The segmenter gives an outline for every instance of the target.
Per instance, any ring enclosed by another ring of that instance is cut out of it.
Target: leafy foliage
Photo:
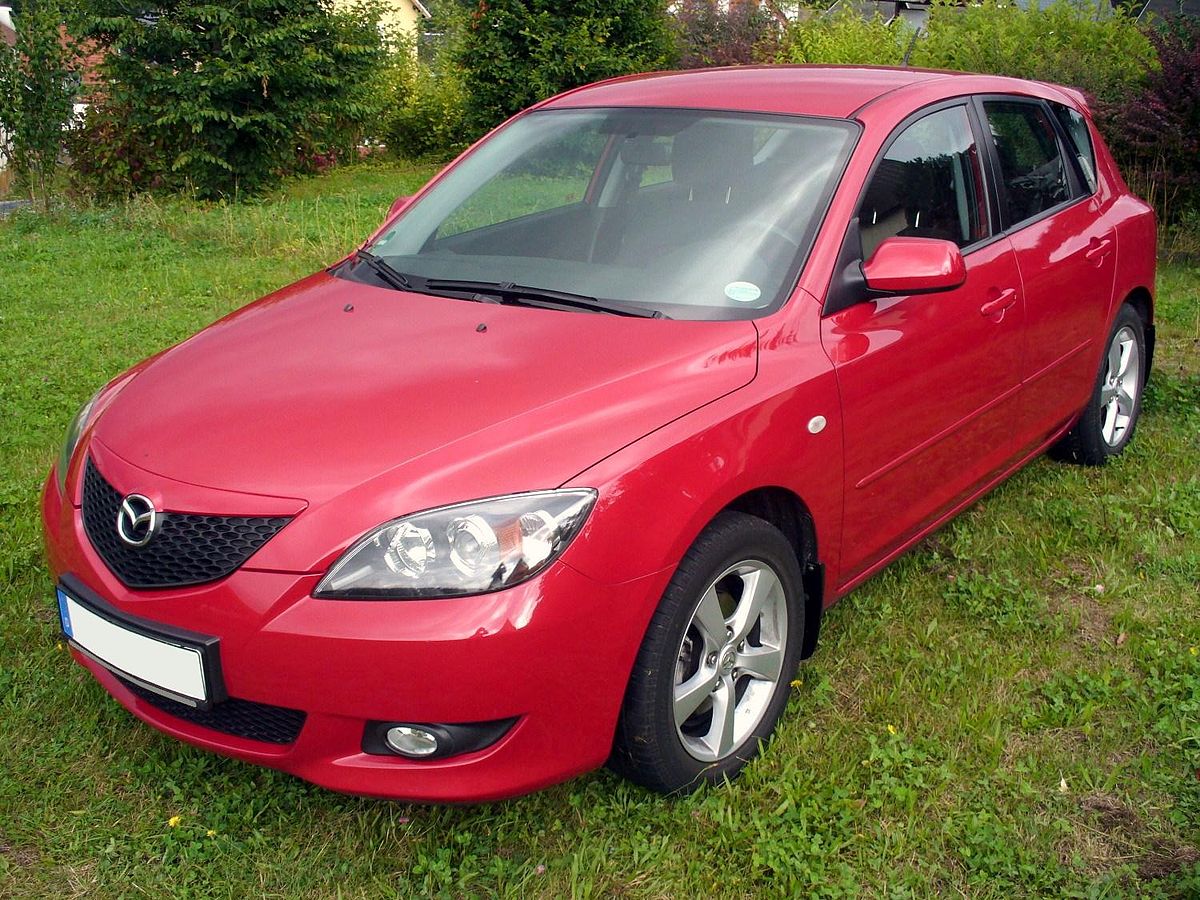
[[[866,19],[851,5],[842,5],[832,14],[810,13],[794,22],[788,30],[777,61],[791,63],[901,65],[913,31],[900,17],[887,22],[878,14]]]
[[[777,19],[756,2],[723,4],[713,0],[683,0],[671,11],[676,32],[677,66],[683,69],[744,64],[770,59],[778,52],[780,34]]]
[[[1112,124],[1107,130],[1110,145],[1133,174],[1136,185],[1153,199],[1166,220],[1175,221],[1200,212],[1200,19],[1180,17],[1149,33],[1160,66],[1146,70],[1144,84],[1123,102],[1110,104],[1103,110]]]
[[[39,200],[43,208],[48,207],[50,186],[57,168],[62,148],[64,126],[71,118],[75,89],[70,46],[60,38],[61,10],[56,0],[26,0],[17,16],[17,43],[11,48],[0,40],[0,131],[3,137],[0,150],[26,185],[31,198]]]
[[[149,15],[118,0],[91,0],[82,21],[82,33],[101,42],[108,50],[101,68],[108,82],[77,150],[83,154],[81,168],[111,178],[108,194],[157,185],[188,187],[204,198],[258,192],[286,174],[313,166],[315,160],[353,150],[372,111],[369,94],[370,75],[383,56],[377,10],[367,5],[336,13],[326,0],[169,0]]]
[[[467,145],[465,123],[467,97],[459,73],[452,69],[438,70],[418,62],[411,71],[413,76],[403,85],[403,101],[390,119],[385,136],[389,148],[404,157],[412,159],[449,157]]]
[[[376,92],[380,108],[374,135],[394,154],[405,158],[445,160],[466,146],[468,136],[465,129],[466,101],[462,72],[453,64],[452,55],[441,48],[436,54],[417,54],[410,40],[398,40],[390,50],[386,64],[376,76]],[[455,41],[460,35],[450,27],[441,33],[443,40]],[[443,8],[442,17],[445,22],[446,13]]]
[[[482,133],[520,110],[552,94],[604,78],[663,67],[671,58],[671,41],[662,0],[608,0],[585,0],[567,5],[546,0],[480,0],[467,23],[457,60],[465,73],[465,86],[469,95],[467,125],[475,133]]]
[[[932,6],[926,30],[911,52],[911,65],[1020,77],[1074,86],[1101,100],[1116,100],[1138,81],[1154,57],[1153,49],[1131,14],[1117,7],[1098,17],[1095,4],[1060,0],[1042,9],[1032,3],[1026,8],[1000,0],[984,0],[964,7],[942,2]]]

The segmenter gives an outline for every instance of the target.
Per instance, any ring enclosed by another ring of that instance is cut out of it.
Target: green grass
[[[1116,463],[1099,470],[1038,461],[829,612],[817,657],[803,667],[790,711],[767,755],[735,785],[677,801],[651,796],[602,771],[524,799],[476,808],[417,807],[334,795],[286,776],[188,748],[131,719],[60,647],[36,516],[38,488],[72,412],[103,381],[224,313],[341,255],[376,224],[395,195],[412,191],[428,169],[376,168],[298,182],[258,204],[232,207],[144,201],[128,207],[15,218],[0,227],[0,895],[12,896],[523,896],[956,896],[1200,896],[1200,348],[1200,268],[1171,265],[1161,271],[1157,368],[1136,442]]]

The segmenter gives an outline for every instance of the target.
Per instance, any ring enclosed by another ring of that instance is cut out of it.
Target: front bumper
[[[670,572],[661,572],[619,585],[604,585],[559,562],[537,578],[511,589],[475,597],[421,601],[314,600],[310,595],[321,575],[242,569],[212,584],[168,590],[130,590],[122,585],[95,554],[83,530],[78,510],[63,500],[52,476],[43,491],[42,511],[48,561],[55,577],[68,574],[125,615],[219,637],[221,673],[229,698],[304,712],[296,740],[283,744],[237,737],[170,714],[88,657],[74,655],[123,706],[158,729],[197,746],[288,772],[336,791],[420,801],[479,802],[530,792],[602,765],[607,758],[628,675],[642,635]],[[366,722],[469,723],[513,718],[518,721],[496,744],[476,752],[427,762],[365,753],[361,745]]]

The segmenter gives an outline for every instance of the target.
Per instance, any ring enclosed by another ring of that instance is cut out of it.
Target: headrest
[[[675,182],[691,186],[724,187],[738,182],[754,165],[754,129],[747,123],[701,121],[675,134],[671,155],[672,175]]]

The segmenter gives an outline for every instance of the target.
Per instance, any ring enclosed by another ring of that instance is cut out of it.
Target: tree
[[[123,158],[139,172],[154,168],[156,179],[172,186],[189,187],[204,198],[257,192],[316,158],[352,150],[374,109],[366,96],[372,83],[371,73],[384,57],[376,8],[362,6],[348,12],[335,12],[327,0],[167,0],[152,10],[132,8],[123,0],[89,0],[82,21],[82,34],[99,42],[107,51],[101,68],[105,81],[95,124],[97,134],[116,135],[128,144]],[[149,154],[149,158],[127,161],[130,152]],[[118,128],[105,127],[105,116],[120,123]]]
[[[777,52],[781,30],[776,11],[751,0],[723,3],[713,0],[682,0],[673,8],[679,57],[678,66],[683,69],[744,64],[772,59]]]
[[[0,130],[4,135],[4,143],[0,148],[25,186],[31,199],[47,210],[53,181],[63,146],[64,130],[72,115],[75,89],[71,49],[61,36],[62,12],[55,0],[27,0],[14,18],[17,34],[16,44],[10,47],[0,40]]]
[[[673,46],[662,0],[583,0],[569,3],[550,0],[480,0],[470,16],[458,52],[458,63],[464,71],[468,96],[468,125],[477,133],[484,132],[511,115],[537,101],[561,91],[607,77],[665,67],[671,60]]]

